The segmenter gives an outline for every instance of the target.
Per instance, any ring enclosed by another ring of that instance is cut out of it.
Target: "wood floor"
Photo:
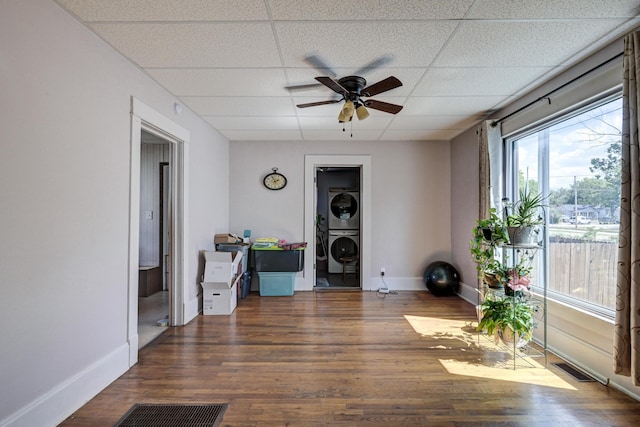
[[[520,367],[513,371],[512,359],[474,332],[475,309],[457,297],[437,298],[426,292],[403,292],[383,298],[371,292],[337,292],[296,292],[293,297],[261,297],[253,293],[240,302],[232,316],[199,316],[186,326],[171,329],[140,352],[139,363],[65,421],[64,426],[111,426],[135,403],[229,403],[221,426],[566,426],[640,426],[640,403],[597,382],[579,383],[557,368]]]

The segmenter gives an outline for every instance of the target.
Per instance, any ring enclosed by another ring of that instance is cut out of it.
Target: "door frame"
[[[304,281],[303,290],[310,291],[314,289],[316,277],[315,265],[316,255],[316,231],[315,227],[317,204],[317,192],[316,187],[317,169],[321,167],[360,167],[360,206],[361,210],[360,225],[360,251],[361,257],[360,264],[361,290],[373,290],[371,276],[371,240],[372,232],[371,209],[371,155],[305,155],[304,184],[304,231],[305,241],[310,242],[307,246],[305,257],[303,275]]]
[[[131,98],[130,169],[129,225],[129,237],[128,258],[129,262],[128,281],[128,324],[127,339],[129,347],[129,367],[138,362],[138,292],[140,193],[141,134],[142,130],[164,139],[170,143],[171,186],[175,191],[170,200],[170,225],[173,239],[170,243],[171,259],[170,320],[172,326],[185,324],[185,304],[188,300],[188,264],[185,260],[188,246],[188,161],[190,134],[188,131],[134,97]]]

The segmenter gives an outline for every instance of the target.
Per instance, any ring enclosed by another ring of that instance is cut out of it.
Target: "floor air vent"
[[[135,404],[118,422],[115,426],[118,427],[135,426],[139,427],[144,426],[169,426],[192,427],[213,427],[218,426],[227,407],[227,404],[217,405],[189,405],[157,404]]]
[[[571,375],[576,381],[581,382],[594,382],[595,379],[583,373],[570,365],[566,363],[553,363],[551,364]]]

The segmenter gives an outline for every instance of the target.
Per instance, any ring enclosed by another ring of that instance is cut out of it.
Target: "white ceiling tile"
[[[381,135],[380,140],[385,141],[439,141],[447,141],[460,133],[460,131],[434,130],[387,130]]]
[[[268,20],[268,14],[263,0],[121,0],[57,0],[58,3],[71,10],[82,19],[86,21],[199,21],[210,20],[214,21],[237,20]]]
[[[384,55],[394,55],[389,67],[426,66],[430,64],[456,26],[456,22],[446,21],[433,21],[428,23],[404,22],[363,22],[351,23],[333,22],[275,23],[276,29],[283,55],[285,66],[294,67],[307,66],[303,59],[311,54],[318,54],[330,64],[335,64],[341,67],[359,68]]]
[[[610,31],[612,23],[606,20],[589,20],[572,22],[562,21],[531,22],[527,21],[509,22],[493,22],[479,21],[463,23],[442,53],[433,64],[439,67],[523,66],[536,66],[545,67],[558,65],[568,60],[572,55],[603,37]]]
[[[620,37],[640,23],[639,0],[352,0],[348,2],[333,0],[54,0],[143,70],[194,111],[232,140],[407,140],[448,139],[460,133],[493,110],[504,107],[535,86]],[[314,76],[331,75],[337,78],[358,73],[371,84],[393,75],[402,81],[404,85],[372,98],[405,106],[397,116],[370,109],[370,119],[348,123],[346,133],[336,119],[342,103],[299,109],[295,104],[341,97],[322,84],[310,90],[291,89],[287,86],[315,83]],[[389,59],[375,68],[361,69],[384,57]],[[320,61],[308,60],[312,54]],[[354,138],[349,137],[353,124]]]
[[[363,141],[370,141],[377,140],[383,132],[382,130],[370,130],[353,128],[353,130],[349,129],[343,132],[341,127],[333,130],[303,130],[302,132],[304,140],[313,141],[344,141],[348,142]]]
[[[280,69],[271,68],[255,69],[257,68],[203,69],[171,68],[173,69],[148,69],[148,73],[169,91],[178,96],[289,96],[288,92],[284,89],[286,82],[284,71]]]
[[[203,116],[206,121],[219,130],[295,130],[299,129],[298,119],[295,117],[264,117],[242,116],[231,117],[225,116]]]
[[[332,117],[327,116],[323,117],[299,117],[300,126],[305,130],[320,130],[334,128],[338,128],[342,129],[343,124],[338,122],[337,114]],[[373,119],[370,117],[362,121],[358,121],[357,117],[354,117],[351,122],[344,124],[345,129],[350,130],[353,124],[353,129],[381,130],[386,128],[392,120],[392,116],[390,114],[385,116],[378,116]]]
[[[636,0],[561,0],[528,0],[524,1],[502,0],[476,0],[466,18],[473,19],[565,19],[592,18],[616,18],[631,17],[637,14],[640,3]]]
[[[499,103],[504,100],[504,97],[481,96],[475,97],[413,97],[409,98],[400,114],[408,116],[416,116],[426,115],[437,116],[441,115],[456,116],[454,115],[464,116],[482,114],[486,113]]]
[[[303,20],[307,21],[318,20],[403,20],[430,19],[461,19],[467,11],[473,0],[458,0],[454,2],[450,0],[414,1],[400,0],[355,0],[335,2],[312,0],[269,0],[270,9],[275,20]]]
[[[428,130],[464,130],[469,128],[482,117],[470,116],[405,116],[397,115],[388,127],[389,130],[417,130],[421,129]]]
[[[221,132],[225,137],[231,141],[238,141],[261,140],[267,141],[290,140],[301,140],[301,134],[299,131],[287,130],[277,130],[273,131],[265,130],[222,130]]]
[[[195,112],[200,115],[205,116],[295,116],[294,106],[289,98],[281,97],[182,97],[181,100]]]
[[[275,67],[281,65],[278,52],[271,27],[268,23],[220,23],[216,24],[206,23],[166,24],[151,23],[135,24],[109,24],[92,24],[96,32],[115,48],[142,67],[163,67],[167,68],[188,67]]]
[[[553,69],[549,67],[504,67],[500,68],[492,67],[473,67],[471,68],[430,68],[415,89],[412,95],[419,96],[458,96],[489,95],[509,95],[514,94],[542,74]]]

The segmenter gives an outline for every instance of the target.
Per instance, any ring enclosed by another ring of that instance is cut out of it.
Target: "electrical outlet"
[[[381,267],[380,272],[381,276],[384,276],[385,274],[385,267]]]

